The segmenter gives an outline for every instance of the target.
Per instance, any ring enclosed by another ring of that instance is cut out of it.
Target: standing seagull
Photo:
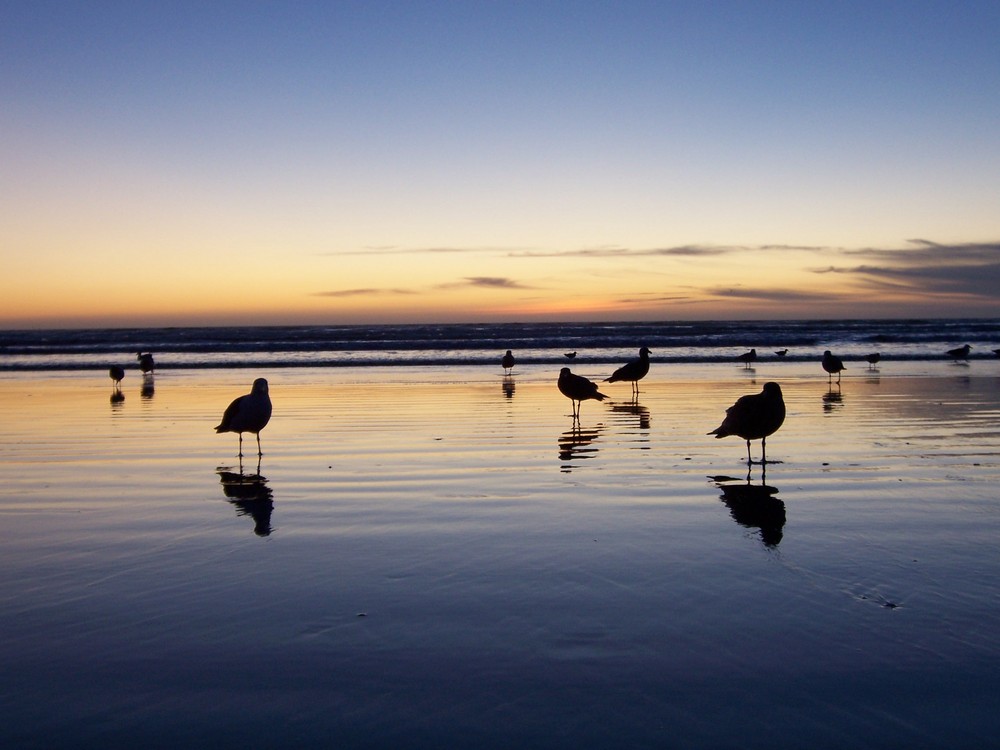
[[[511,370],[516,362],[511,350],[507,350],[501,361],[501,364],[505,371],[505,375],[509,375]]]
[[[579,419],[580,405],[583,400],[595,399],[602,402],[607,396],[599,392],[597,384],[582,376],[573,374],[568,367],[563,367],[560,372],[558,380],[558,387],[561,393],[573,401],[573,413],[574,419]]]
[[[880,352],[877,352],[866,355],[865,359],[869,364],[869,369],[874,369],[876,364],[880,361]]]
[[[739,355],[738,359],[743,362],[746,369],[750,368],[752,363],[757,359],[757,354],[755,348],[743,354]]]
[[[265,378],[258,378],[254,382],[250,393],[239,397],[232,402],[226,410],[219,425],[215,429],[217,433],[226,432],[237,432],[239,436],[239,457],[242,458],[242,432],[251,432],[256,434],[258,447],[258,457],[262,456],[259,433],[268,423],[272,412],[272,407],[268,392],[268,384]]]
[[[147,353],[137,352],[136,358],[139,363],[140,368],[144,375],[151,374],[154,370],[154,361],[151,353]]]
[[[114,365],[109,368],[109,376],[113,381],[115,389],[120,389],[121,382],[125,375],[124,367]]]
[[[769,382],[764,385],[762,393],[742,396],[735,404],[727,409],[725,418],[720,426],[708,434],[720,438],[735,435],[747,440],[748,464],[752,464],[750,449],[751,440],[762,439],[762,453],[761,464],[766,464],[766,438],[778,430],[783,423],[786,411],[780,387],[776,382]]]
[[[572,352],[568,352],[564,353],[564,356],[570,359],[574,359],[578,353],[575,351]]]
[[[631,381],[633,394],[637,396],[639,392],[637,383],[641,379],[648,373],[650,363],[649,358],[650,351],[646,347],[642,347],[639,351],[639,357],[617,369],[605,382]]]
[[[784,357],[788,354],[788,349],[786,348],[781,350],[776,350],[775,353],[778,357]]]
[[[950,350],[946,353],[955,360],[965,360],[967,361],[969,353],[972,347],[966,343],[963,347]]]
[[[823,369],[829,374],[828,380],[832,379],[832,374],[838,374],[838,385],[841,381],[841,371],[846,369],[841,359],[830,352],[830,350],[826,350],[823,355],[822,364]]]

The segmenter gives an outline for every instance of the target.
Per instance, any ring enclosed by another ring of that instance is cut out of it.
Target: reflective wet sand
[[[989,745],[1000,728],[994,705],[1000,684],[1000,500],[1000,369],[944,363],[918,371],[846,372],[839,390],[815,367],[678,366],[651,370],[635,403],[628,384],[608,384],[609,402],[586,402],[578,424],[555,384],[557,371],[518,366],[510,378],[484,368],[301,369],[157,372],[154,383],[126,382],[116,400],[105,372],[0,374],[0,485],[3,706],[5,746],[162,746],[581,747],[967,747]],[[759,391],[766,380],[781,382],[789,416],[767,445],[771,465],[746,467],[744,441],[707,436],[738,396]],[[213,432],[223,409],[257,377],[268,378],[275,414],[261,436],[264,458],[236,459],[237,436]],[[573,369],[592,379],[607,375],[580,362]]]

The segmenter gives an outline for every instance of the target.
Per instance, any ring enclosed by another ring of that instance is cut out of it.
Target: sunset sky
[[[63,2],[8,0],[0,7],[0,328],[47,326],[511,321],[1000,315],[1000,2],[981,2],[582,2]]]

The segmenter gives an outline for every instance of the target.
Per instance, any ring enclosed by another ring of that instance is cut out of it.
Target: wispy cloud
[[[913,248],[868,248],[844,251],[843,255],[877,261],[853,266],[830,266],[811,270],[818,274],[836,273],[855,277],[874,286],[904,292],[915,292],[928,294],[970,296],[991,299],[1000,299],[1000,243],[943,244],[921,239],[909,240]]]
[[[738,286],[732,287],[719,287],[706,289],[705,293],[717,298],[743,299],[770,302],[794,302],[827,301],[839,298],[824,292],[819,292],[783,289],[761,288],[754,288]]]
[[[372,296],[385,295],[408,295],[419,294],[413,290],[397,288],[356,288],[354,289],[323,291],[313,293],[313,296],[318,296],[340,298]]]
[[[459,281],[443,283],[436,286],[437,289],[451,289],[465,287],[474,287],[498,289],[508,289],[517,290],[534,289],[535,287],[525,285],[515,280],[505,277],[475,276],[477,277],[466,277]]]

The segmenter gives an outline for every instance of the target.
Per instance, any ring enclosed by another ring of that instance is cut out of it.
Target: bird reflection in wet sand
[[[561,369],[557,384],[558,388],[562,394],[571,399],[574,419],[579,421],[581,401],[593,399],[600,401],[606,400],[607,396],[599,392],[597,384],[582,376],[573,374],[567,366]]]
[[[505,397],[509,399],[513,397],[515,389],[515,382],[511,376],[504,376],[502,383],[502,389]]]
[[[239,473],[233,472],[227,467],[221,467],[217,470],[226,498],[235,506],[237,516],[250,516],[254,522],[254,533],[259,536],[268,536],[272,530],[270,522],[273,509],[273,491],[268,487],[266,478],[259,474],[260,465],[258,461],[257,474],[244,475],[241,464]]]
[[[632,415],[638,418],[638,428],[645,430],[650,428],[650,413],[648,407],[632,402],[628,403],[618,403],[612,404],[612,413],[616,415]]]
[[[730,514],[734,521],[749,529],[760,529],[761,540],[766,547],[776,547],[782,539],[786,516],[784,502],[776,496],[779,490],[766,484],[766,475],[762,473],[760,484],[753,484],[749,470],[745,481],[726,476],[709,477],[722,492],[720,498],[730,510]]]
[[[148,374],[144,374],[143,377],[140,394],[143,399],[152,399],[155,392],[155,383],[152,373]]]
[[[824,411],[832,413],[834,409],[838,409],[843,407],[843,397],[839,384],[833,384],[823,397]]]
[[[753,463],[750,450],[751,441],[757,439],[762,440],[762,451],[761,464],[766,464],[766,438],[778,430],[785,420],[786,410],[780,386],[774,382],[767,382],[760,393],[742,396],[735,404],[727,409],[725,418],[720,426],[707,434],[722,438],[734,435],[743,438],[747,444],[748,465]]]
[[[559,452],[558,452],[562,473],[569,473],[574,467],[572,462],[593,458],[599,449],[591,444],[600,436],[603,426],[599,425],[598,427],[585,429],[575,426],[572,430],[562,433],[558,439]]]

